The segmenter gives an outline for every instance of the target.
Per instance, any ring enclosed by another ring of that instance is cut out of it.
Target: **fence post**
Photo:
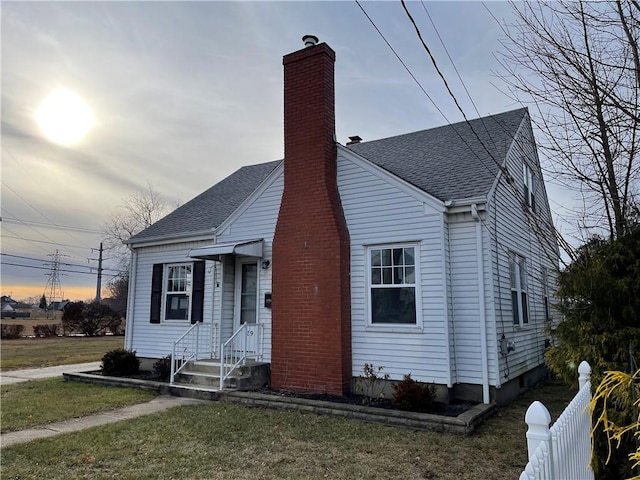
[[[551,442],[551,433],[549,427],[551,421],[551,417],[547,408],[540,401],[534,401],[527,410],[525,416],[525,421],[528,426],[528,430],[526,434],[527,440],[529,461],[533,458],[534,454],[540,443],[544,442],[551,456],[552,449]],[[548,464],[553,465],[553,458]]]
[[[590,379],[591,373],[591,368],[588,362],[582,361],[578,367],[579,379],[579,386],[580,390]]]

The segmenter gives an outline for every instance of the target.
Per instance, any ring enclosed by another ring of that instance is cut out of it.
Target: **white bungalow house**
[[[336,142],[334,132],[334,51],[324,43],[311,45],[284,57],[285,123],[285,160],[243,167],[128,241],[132,256],[125,346],[147,361],[174,354],[174,371],[205,359],[226,365],[225,375],[235,363],[245,363],[247,358],[270,365],[271,386],[298,391],[344,394],[367,363],[382,367],[393,381],[409,373],[417,381],[437,384],[443,397],[490,401],[507,401],[544,374],[545,325],[552,319],[553,274],[558,264],[558,251],[528,110],[522,109],[380,140],[362,141],[354,136],[345,146]]]

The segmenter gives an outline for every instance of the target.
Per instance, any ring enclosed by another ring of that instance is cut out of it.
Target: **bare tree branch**
[[[516,101],[533,106],[532,119],[543,136],[540,146],[547,160],[543,166],[556,179],[573,190],[580,192],[585,202],[582,220],[578,220],[578,228],[607,234],[614,238],[623,234],[627,228],[633,201],[640,196],[640,172],[636,165],[640,119],[640,61],[638,51],[640,24],[637,14],[640,10],[637,0],[616,0],[594,3],[565,1],[537,4],[528,2],[512,4],[517,18],[513,24],[503,26],[505,37],[503,44],[504,50],[498,58],[503,71],[497,75],[505,82],[508,93]]]

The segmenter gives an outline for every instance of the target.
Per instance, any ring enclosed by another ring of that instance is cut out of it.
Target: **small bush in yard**
[[[47,338],[52,337],[57,337],[59,333],[59,324],[43,324],[39,325],[36,325],[33,327],[34,337],[43,337]]]
[[[153,370],[155,374],[159,377],[160,381],[167,381],[171,373],[171,354],[161,358],[156,361],[153,365]]]
[[[20,324],[2,324],[0,327],[0,339],[15,339],[19,338],[24,329],[24,325]]]
[[[139,371],[139,366],[140,362],[136,355],[136,351],[130,351],[123,349],[116,349],[108,352],[103,356],[101,368],[103,375],[116,376],[123,376],[135,374]]]
[[[380,366],[376,367],[372,364],[364,363],[363,374],[356,378],[356,387],[360,390],[363,395],[363,404],[367,405],[371,403],[371,400],[380,397],[384,398],[384,390],[389,378],[389,374],[381,374],[384,367]]]
[[[403,380],[394,386],[393,402],[401,409],[422,412],[430,411],[433,407],[436,391],[433,385],[424,384],[416,381],[411,378],[410,374],[404,376]]]

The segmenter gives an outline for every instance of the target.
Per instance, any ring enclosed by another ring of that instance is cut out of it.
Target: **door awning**
[[[189,257],[192,258],[208,260],[220,260],[220,255],[231,255],[255,257],[262,258],[263,252],[263,239],[258,239],[241,242],[236,242],[219,244],[193,249],[189,253]]]

